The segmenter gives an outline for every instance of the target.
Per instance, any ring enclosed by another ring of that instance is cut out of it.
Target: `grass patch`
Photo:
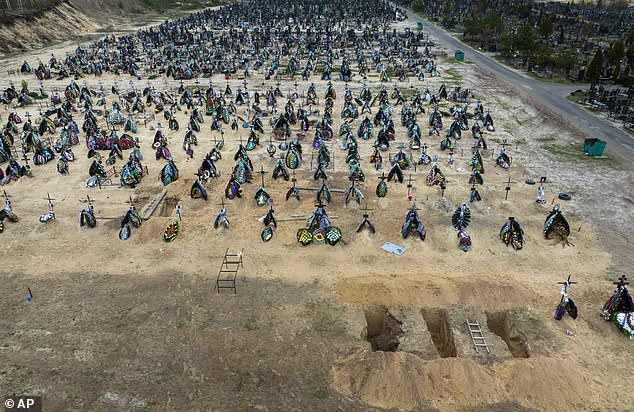
[[[538,142],[543,143],[556,141],[557,140],[556,136],[551,134],[552,135],[549,135],[542,137],[535,138],[535,141]]]
[[[250,315],[245,321],[243,325],[243,328],[248,331],[252,331],[258,329],[257,321],[255,317],[256,316]]]
[[[318,301],[310,301],[306,303],[306,309],[305,314],[310,320],[310,330],[315,333],[325,336],[345,336],[347,332],[347,328],[345,322],[339,317],[337,315],[338,308],[333,306],[332,302],[325,300],[320,300]]]
[[[552,141],[548,141],[542,145],[543,149],[549,152],[559,160],[564,162],[575,163],[579,163],[581,162],[587,164],[591,163],[614,169],[621,169],[621,165],[614,159],[608,156],[595,157],[586,155],[583,151],[581,143],[577,144],[556,143],[554,138]]]
[[[505,110],[509,110],[513,107],[509,104],[496,97],[494,99],[499,107],[500,107]]]
[[[632,129],[628,127],[623,127],[623,130],[627,133],[633,136],[634,136],[634,129]]]
[[[328,398],[330,395],[328,388],[324,386],[317,387],[314,393],[314,398],[322,400]]]
[[[441,78],[446,78],[446,79],[458,82],[463,80],[463,76],[460,74],[456,68],[448,68],[443,71],[441,75]]]
[[[527,72],[523,70],[521,71],[527,75],[527,76],[532,78],[536,80],[545,82],[569,85],[576,85],[583,86],[587,83],[571,81],[567,78],[559,76],[547,77],[543,77],[536,74],[532,72]],[[500,61],[504,63],[503,59]]]

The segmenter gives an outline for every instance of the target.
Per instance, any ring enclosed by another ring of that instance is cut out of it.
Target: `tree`
[[[628,61],[630,67],[634,67],[634,43],[628,47],[628,48],[625,54],[626,57]]]
[[[632,29],[630,29],[630,30],[625,37],[625,40],[628,45],[633,44],[634,44],[634,28]]]
[[[630,70],[628,66],[626,66],[621,73],[618,82],[623,85],[623,86],[628,87],[632,84],[633,79],[630,75]]]
[[[572,69],[577,66],[579,59],[579,53],[574,49],[564,49],[557,54],[555,58],[555,66],[559,69],[565,70],[565,76],[567,77]]]
[[[603,69],[604,59],[603,53],[601,48],[598,48],[586,71],[586,77],[594,82],[598,80],[601,75]]]
[[[617,41],[613,43],[608,51],[607,55],[607,59],[610,64],[614,66],[620,62],[623,58],[625,54],[624,44],[621,40],[617,40]]]
[[[426,11],[423,1],[418,0],[420,1],[416,1],[413,5],[413,10],[417,13],[422,13]]]
[[[552,34],[554,26],[555,19],[555,15],[549,14],[547,16],[543,18],[539,28],[540,33],[543,38],[547,38]]]
[[[473,14],[467,18],[464,23],[464,36],[472,38],[481,34],[483,25],[482,24],[482,20],[476,17]]]

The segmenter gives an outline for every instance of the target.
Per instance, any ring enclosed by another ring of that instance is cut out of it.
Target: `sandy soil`
[[[243,131],[226,131],[226,146],[218,166],[224,176],[207,184],[209,202],[189,198],[194,173],[214,140],[206,118],[194,159],[187,161],[181,144],[185,131],[167,132],[181,179],[167,187],[169,200],[124,243],[117,238],[118,219],[127,209],[130,195],[141,208],[164,189],[157,176],[164,163],[154,160],[151,145],[156,123],[140,128],[141,149],[150,173],[138,189],[85,189],[89,162],[84,144],[74,148],[77,158],[68,177],[57,174],[54,163],[33,167],[35,178],[24,178],[5,187],[21,222],[6,225],[0,241],[4,252],[0,271],[3,281],[0,324],[0,393],[42,393],[49,410],[252,410],[622,410],[632,410],[628,394],[628,378],[634,357],[631,342],[598,316],[617,274],[626,273],[633,263],[625,236],[632,227],[632,172],[610,159],[588,159],[578,156],[579,144],[558,119],[553,119],[516,94],[500,89],[471,65],[439,59],[443,77],[399,85],[436,90],[441,82],[469,87],[496,119],[497,131],[486,136],[492,150],[505,138],[514,161],[509,173],[496,168],[488,150],[481,203],[472,205],[473,223],[468,229],[475,245],[469,253],[460,252],[449,218],[455,207],[468,200],[469,138],[461,140],[455,165],[449,166],[436,138],[425,138],[449,180],[445,194],[424,185],[425,168],[406,172],[415,179],[413,193],[428,231],[427,241],[400,238],[400,228],[409,205],[406,185],[390,183],[388,198],[378,199],[374,193],[378,175],[368,162],[371,142],[360,142],[366,182],[362,187],[378,233],[354,232],[363,215],[358,205],[343,206],[343,195],[335,193],[327,210],[344,234],[344,241],[335,247],[298,244],[294,236],[303,221],[281,221],[294,215],[308,215],[314,208],[314,193],[302,191],[302,202],[282,200],[289,184],[266,177],[266,186],[273,196],[279,227],[268,244],[259,239],[265,209],[257,207],[253,199],[260,178],[245,187],[244,199],[229,202],[230,231],[214,230],[212,224],[233,163],[232,157]],[[399,352],[372,352],[365,338],[371,326],[368,304],[383,305],[402,323]],[[542,226],[552,201],[561,190],[572,191],[574,200],[561,205],[571,224],[574,247],[553,246],[542,237]],[[238,294],[214,292],[214,281],[225,250],[244,249],[245,267],[238,277]],[[558,284],[570,273],[578,283],[570,289],[579,307],[579,319],[553,320],[552,315],[559,298]],[[504,246],[496,234],[509,216],[516,216],[526,232],[527,245],[520,253]],[[330,145],[336,163],[329,186],[344,189],[349,185],[339,138]],[[492,353],[476,353],[467,335],[466,320],[481,323]],[[87,194],[94,200],[98,223],[97,229],[79,229],[77,218]],[[169,245],[161,237],[178,201],[183,217],[181,235]],[[250,153],[255,169],[272,170],[275,161],[266,154],[269,126],[259,148]],[[547,207],[535,204],[536,187],[523,184],[525,179],[548,175]],[[306,141],[303,168],[297,173],[301,186],[315,186],[309,166],[312,149]],[[46,193],[55,199],[56,220],[45,225],[37,217],[47,210]],[[400,258],[379,249],[386,240],[409,248]],[[336,82],[339,91],[334,112],[338,130],[343,84]],[[407,141],[405,130],[397,120],[397,143]],[[503,192],[509,175],[513,183],[507,202]],[[189,113],[179,112],[178,121],[184,126]],[[27,286],[33,290],[34,301],[26,302]],[[286,92],[293,90],[290,80],[279,86]],[[318,93],[323,96],[325,82],[316,81]],[[369,79],[376,93],[378,77]],[[107,90],[114,79],[103,78]],[[231,80],[234,92],[241,81]],[[300,92],[309,84],[298,81]],[[352,83],[356,95],[362,86]]]

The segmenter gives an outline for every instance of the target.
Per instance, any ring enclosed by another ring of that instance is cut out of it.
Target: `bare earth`
[[[270,243],[259,240],[265,208],[258,208],[252,198],[259,185],[259,176],[245,188],[244,199],[229,202],[230,231],[214,230],[213,223],[243,130],[227,131],[220,178],[207,184],[209,202],[189,198],[195,171],[214,140],[206,117],[193,160],[187,161],[182,146],[188,111],[179,112],[180,132],[166,131],[181,178],[168,186],[168,201],[125,242],[118,239],[119,218],[127,209],[130,195],[141,208],[164,189],[157,176],[164,163],[155,160],[151,147],[156,122],[138,131],[149,172],[138,189],[85,189],[90,162],[84,143],[74,148],[77,158],[66,177],[56,173],[54,162],[33,168],[34,179],[23,178],[5,187],[21,222],[6,223],[0,242],[2,248],[0,318],[0,394],[43,394],[45,410],[486,410],[632,410],[629,378],[634,360],[633,343],[598,316],[618,274],[627,273],[634,264],[627,237],[633,226],[634,181],[631,169],[609,158],[589,159],[578,155],[582,143],[559,123],[515,93],[503,90],[471,64],[460,64],[440,58],[441,77],[398,85],[405,90],[412,86],[436,91],[441,82],[469,87],[495,119],[497,131],[488,134],[482,202],[472,205],[473,223],[468,229],[475,246],[467,254],[460,250],[449,218],[455,208],[468,200],[469,136],[462,137],[455,165],[449,167],[438,137],[425,138],[449,181],[445,194],[424,184],[427,167],[406,171],[415,179],[413,193],[428,231],[427,241],[401,238],[400,231],[409,203],[405,184],[390,183],[388,198],[378,199],[374,193],[378,174],[368,162],[371,142],[360,142],[366,181],[363,189],[377,233],[354,233],[363,216],[358,205],[343,206],[343,195],[335,193],[327,210],[345,235],[337,247],[311,245],[303,248],[294,238],[303,221],[280,222]],[[373,313],[370,304],[383,305],[404,324],[398,352],[372,352],[365,336]],[[573,192],[573,200],[561,205],[572,227],[572,247],[553,246],[541,235],[544,221],[558,192]],[[213,292],[215,277],[226,249],[244,250],[245,266],[239,277],[237,294]],[[314,211],[314,192],[302,191],[302,201],[284,201],[288,183],[271,181],[269,173],[265,182],[275,201],[277,220]],[[552,315],[560,297],[558,284],[571,274],[578,283],[570,288],[579,308],[579,319],[555,321]],[[526,232],[527,245],[520,253],[506,247],[498,238],[499,229],[509,216],[515,216]],[[490,154],[504,138],[510,142],[512,188],[507,202],[503,196],[509,173],[497,168]],[[345,190],[349,184],[339,138],[330,145],[336,163],[328,185]],[[492,353],[476,353],[467,334],[466,320],[481,322]],[[167,245],[161,237],[178,201],[183,213],[182,231],[174,242]],[[87,194],[95,201],[97,229],[79,229],[77,217]],[[272,170],[276,161],[265,153],[270,127],[259,148],[250,153],[255,169]],[[524,184],[525,179],[548,175],[547,207],[535,204],[536,187]],[[301,186],[316,186],[309,169],[311,132],[304,144],[304,164],[298,175]],[[46,192],[55,200],[56,220],[42,225],[37,217],[47,211]],[[379,249],[388,240],[409,249],[400,258]],[[339,92],[333,113],[338,131],[344,83],[335,82]],[[407,142],[406,131],[400,124],[400,106],[395,108],[397,142]],[[375,94],[379,86],[377,75],[369,79]],[[290,80],[280,86],[285,93],[294,90]],[[26,302],[27,286],[33,291],[34,301]],[[326,82],[315,81],[321,98]],[[100,78],[108,90],[114,78]],[[62,47],[44,51],[63,56]],[[350,84],[357,96],[362,82]],[[234,93],[241,81],[231,80]],[[425,130],[426,114],[418,122]],[[224,88],[224,79],[212,79]],[[300,92],[309,85],[299,81]]]

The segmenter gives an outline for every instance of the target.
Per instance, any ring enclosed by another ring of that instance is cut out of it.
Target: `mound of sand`
[[[382,352],[360,351],[337,361],[332,371],[333,387],[347,396],[361,399],[369,405],[384,408],[396,408],[406,410],[419,408],[426,402],[427,374],[421,359],[414,355],[404,352]]]
[[[422,410],[435,408],[441,410],[454,410],[465,407],[472,408],[482,408],[499,404],[511,399],[520,407],[542,410],[586,410],[592,395],[586,391],[589,379],[576,368],[561,360],[542,358],[503,362],[488,366],[466,358],[446,358],[427,361],[411,353],[401,352],[359,351],[338,360],[331,372],[334,388],[346,396],[358,399],[372,406],[389,409],[408,410]],[[551,384],[560,381],[562,386]]]
[[[63,3],[49,10],[36,15],[15,19],[12,24],[0,25],[0,53],[9,53],[22,50],[39,48],[49,44],[64,41],[96,31],[103,26],[95,17],[86,15],[67,3]]]

